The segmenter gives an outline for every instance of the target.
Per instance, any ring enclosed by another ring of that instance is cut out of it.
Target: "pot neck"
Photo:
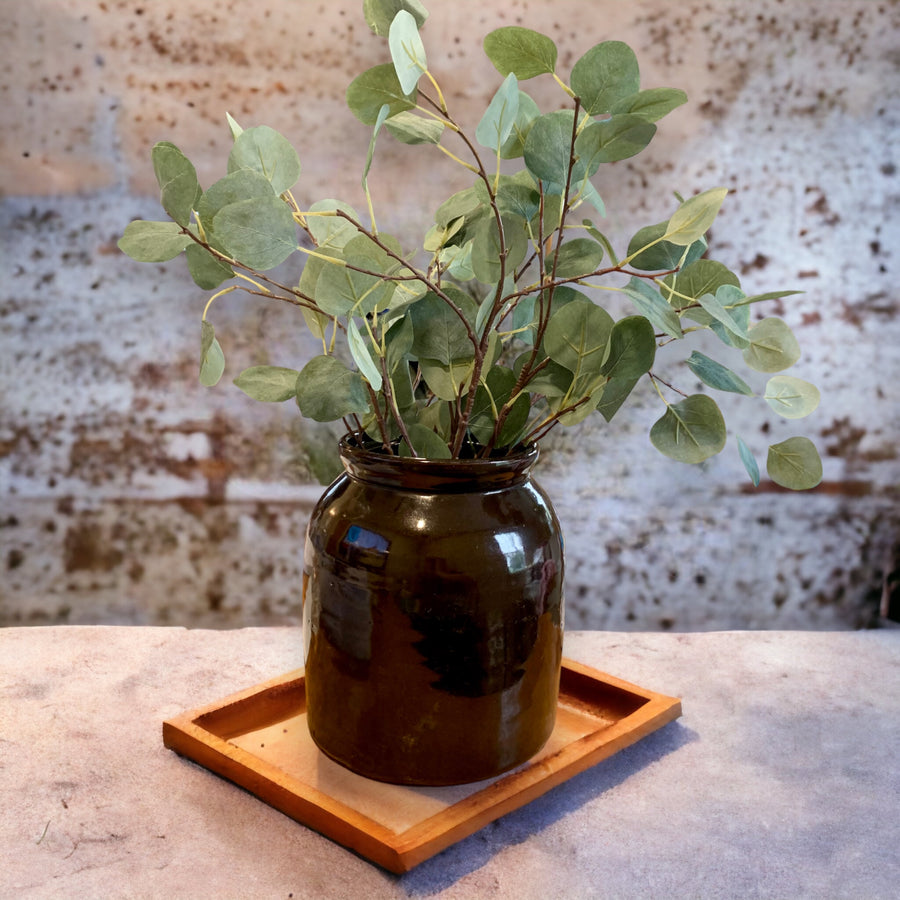
[[[407,490],[452,493],[497,490],[512,487],[527,480],[539,455],[538,445],[532,445],[509,456],[486,459],[470,459],[442,460],[401,457],[359,447],[354,437],[349,434],[341,439],[339,446],[341,461],[348,475],[357,480]]]

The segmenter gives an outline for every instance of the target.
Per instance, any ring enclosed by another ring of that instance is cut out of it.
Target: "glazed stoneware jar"
[[[544,745],[555,723],[563,638],[563,551],[558,521],[546,496],[530,476],[539,451],[533,447],[503,459],[445,461],[406,459],[358,447],[347,437],[339,447],[345,472],[325,491],[310,520],[305,551],[303,593],[307,711],[310,734],[320,749],[338,763],[364,776],[393,783],[432,785],[471,782],[491,777],[525,762]]]

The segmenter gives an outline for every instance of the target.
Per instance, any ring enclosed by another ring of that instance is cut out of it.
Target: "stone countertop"
[[[560,898],[894,898],[900,881],[900,766],[900,631],[841,632],[731,632],[688,634],[573,632],[566,636],[566,655],[638,684],[683,699],[683,717],[401,876],[388,874],[162,746],[161,721],[298,667],[301,653],[300,633],[292,628],[215,631],[133,627],[50,627],[0,629],[0,897],[207,898]]]

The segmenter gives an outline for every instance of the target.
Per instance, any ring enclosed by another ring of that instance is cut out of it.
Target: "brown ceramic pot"
[[[439,785],[486,779],[523,763],[541,748],[552,731],[556,711],[563,636],[562,588],[563,554],[559,525],[547,497],[531,478],[537,447],[504,459],[447,461],[403,459],[360,448],[346,437],[339,447],[345,471],[326,491],[312,514],[307,537],[304,572],[307,713],[311,736],[325,754],[358,774],[393,783]]]

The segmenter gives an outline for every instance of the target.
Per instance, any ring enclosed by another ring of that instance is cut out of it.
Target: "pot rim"
[[[526,480],[540,453],[538,444],[532,444],[507,456],[482,459],[430,459],[393,456],[360,446],[355,435],[349,432],[339,442],[340,457],[347,474],[359,480],[414,490],[487,490],[513,486]]]

